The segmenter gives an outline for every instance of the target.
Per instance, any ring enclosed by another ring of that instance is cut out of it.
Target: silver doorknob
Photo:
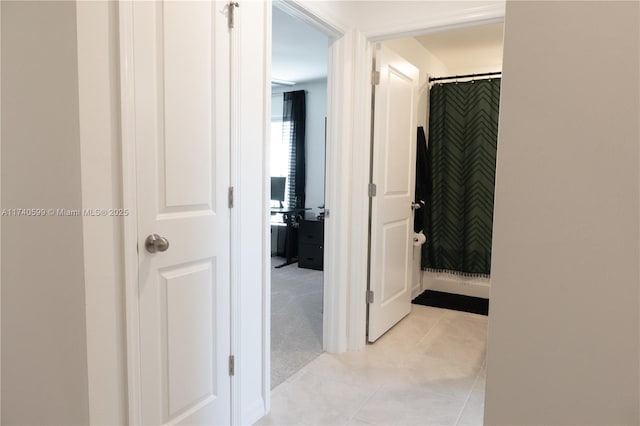
[[[169,241],[164,237],[162,237],[156,234],[151,234],[146,238],[145,242],[145,246],[146,250],[150,253],[162,252],[166,251],[169,247]]]
[[[420,203],[412,202],[411,205],[411,209],[413,210],[417,210],[421,208],[421,204]]]

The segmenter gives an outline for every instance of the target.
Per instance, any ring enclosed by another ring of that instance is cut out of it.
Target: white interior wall
[[[458,60],[450,62],[446,62],[449,72],[447,75],[459,75],[494,72],[502,70],[502,57],[497,55],[491,56],[485,56],[480,52],[469,49],[458,53],[459,57]]]
[[[572,425],[639,424],[639,293],[640,89],[640,4],[636,2],[529,2],[511,1],[507,3],[506,20],[492,266],[491,311],[489,322],[485,423],[493,425]],[[598,86],[606,74],[616,76]]]
[[[287,90],[278,91],[272,88],[271,112],[271,120],[273,121],[277,120],[281,120],[283,115],[283,97],[282,93]]]
[[[2,424],[46,424],[87,425],[89,420],[87,361],[87,339],[85,325],[85,296],[83,266],[83,224],[80,216],[62,217],[49,214],[45,216],[2,216],[2,384]],[[1,28],[2,34],[2,124],[2,208],[7,209],[82,209],[76,30],[76,2],[2,2]]]
[[[502,67],[503,22],[476,26],[470,26],[462,28],[450,29],[423,35],[417,37],[421,44],[432,51],[447,67],[450,75],[459,75],[500,71]]]
[[[306,197],[305,207],[312,209],[306,213],[315,217],[320,210],[318,207],[324,204],[325,168],[325,120],[327,108],[327,81],[325,79],[300,83],[290,87],[273,87],[272,94],[278,94],[295,90],[306,90],[306,96]],[[282,108],[282,97],[275,97],[272,109]],[[272,117],[277,112],[272,110]]]
[[[306,151],[306,203],[305,207],[312,208],[309,212],[315,217],[320,210],[319,207],[324,205],[325,167],[325,121],[327,108],[326,104],[327,98],[327,81],[325,79],[320,81],[306,83],[299,85],[299,88],[307,91],[307,99],[306,138],[307,142]]]

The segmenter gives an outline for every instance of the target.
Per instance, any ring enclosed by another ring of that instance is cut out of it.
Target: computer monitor
[[[283,207],[283,202],[285,199],[285,195],[286,177],[271,177],[271,201],[278,201],[281,208]]]

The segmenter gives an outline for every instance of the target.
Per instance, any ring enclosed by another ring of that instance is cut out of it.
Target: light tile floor
[[[272,391],[271,412],[259,421],[257,425],[481,425],[483,421],[487,317],[479,315],[422,306],[412,305],[412,313],[376,342],[359,351],[340,354],[323,353]]]

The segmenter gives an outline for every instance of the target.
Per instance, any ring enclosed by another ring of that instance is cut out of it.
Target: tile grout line
[[[355,411],[354,414],[347,418],[347,421],[355,419],[369,423],[367,420],[361,419],[356,417],[357,415],[365,406],[384,386],[384,384],[380,385],[378,385],[376,389],[371,393]]]
[[[478,373],[466,398],[458,398],[429,389],[427,392],[440,397],[456,401],[464,401],[463,405],[456,420],[456,424],[463,410],[466,405],[478,378]],[[389,383],[384,383],[386,384],[379,385],[377,389],[370,395],[356,411],[353,416],[352,416],[346,420],[352,420],[367,421],[358,417],[357,417],[366,404],[386,385]],[[424,341],[441,322],[446,316],[446,311],[435,322],[423,336],[419,339],[417,341],[412,349],[414,350],[422,341]],[[396,368],[402,368],[397,366],[396,366]]]
[[[456,420],[455,424],[456,426],[458,425],[466,407],[478,381],[481,373],[482,372],[482,368],[480,368],[476,374],[476,376],[472,386],[459,413]]]
[[[285,382],[290,384],[295,383],[302,378],[305,374],[309,374],[319,376],[319,375],[313,373],[310,369],[311,369],[310,365],[322,355],[327,354],[323,350],[320,354],[304,365],[297,371],[292,375],[285,380]]]
[[[425,335],[417,341],[416,346],[423,342],[432,332],[440,323],[444,317],[444,315],[439,318],[438,319],[435,324],[433,324],[432,328],[431,326]]]
[[[384,385],[378,385],[363,401],[356,409],[352,415],[345,415],[346,421],[352,420],[360,411],[380,390]],[[337,380],[318,374],[310,370],[305,373],[316,377],[336,384],[343,385],[363,389],[367,389],[367,387],[360,386],[351,384]],[[361,421],[366,421],[365,419]]]
[[[360,397],[353,400],[351,404],[340,404],[344,408],[336,412],[340,417],[335,419],[336,423],[347,424],[351,422],[361,422],[368,425],[372,419],[374,424],[377,418],[364,409],[372,407],[372,403],[379,394],[383,397],[387,395],[387,391],[394,388],[395,381],[393,379],[397,376],[389,376],[385,374],[381,375],[382,380],[374,380],[379,383],[374,382],[367,385],[363,383],[355,384],[349,381],[343,381],[343,375],[335,376],[340,379],[322,374],[325,369],[318,369],[320,365],[313,362],[323,357],[334,358],[330,353],[322,352],[307,363],[296,373],[285,380],[284,387],[278,386],[283,393],[288,393],[293,389],[293,385],[301,380],[305,377],[311,376],[329,384],[335,384],[346,385],[355,392],[359,387]],[[414,324],[414,322],[409,323],[409,328],[403,329],[403,332],[398,335],[401,337],[400,341],[404,346],[404,341],[411,345],[401,351],[405,354],[413,353],[420,356],[420,351],[417,345],[423,344],[427,343],[427,347],[431,347],[432,343],[439,341],[439,333],[448,332],[449,327],[446,325],[455,321],[456,316],[444,312],[441,316],[433,318],[429,315],[424,317],[431,321],[431,326],[420,337],[421,325],[427,325],[421,320]],[[475,400],[471,402],[471,397],[476,395],[474,392],[481,381],[481,377],[484,373],[486,364],[486,353],[481,366],[476,369],[474,380],[469,388],[466,395],[458,393],[458,396],[442,393],[437,390],[431,389],[424,389],[426,392],[425,398],[429,394],[451,401],[457,401],[456,405],[451,405],[447,411],[454,421],[453,425],[457,425],[466,420],[473,419],[465,414],[467,407],[475,408]],[[385,369],[395,367],[396,370],[405,367],[391,363],[394,365],[387,365],[384,363],[380,365],[376,362],[378,355],[383,356],[383,360],[387,359],[386,357],[391,356],[393,352],[386,354],[387,350],[381,352],[375,351],[372,366],[376,371],[381,368]],[[467,386],[471,375],[473,375],[473,371],[465,372]],[[455,410],[455,406],[460,407],[455,418],[452,418]],[[468,317],[460,317],[465,323]],[[360,362],[364,362],[370,358],[366,357]],[[342,360],[335,358],[337,362],[342,363]],[[457,326],[451,331],[456,332]],[[435,330],[437,326],[443,329]],[[360,416],[360,413],[365,413],[365,416]],[[475,409],[470,414],[475,414]],[[347,368],[351,364],[347,362]],[[441,322],[446,319],[445,324]],[[469,407],[469,402],[473,403]],[[470,321],[471,324],[476,321]],[[409,334],[404,332],[408,330]],[[430,340],[432,335],[434,339]],[[414,343],[410,344],[412,339]],[[355,360],[360,359],[357,356]],[[367,414],[370,418],[368,421]],[[409,341],[405,338],[409,337]],[[393,343],[393,339],[389,341]],[[386,346],[382,348],[386,350]]]

